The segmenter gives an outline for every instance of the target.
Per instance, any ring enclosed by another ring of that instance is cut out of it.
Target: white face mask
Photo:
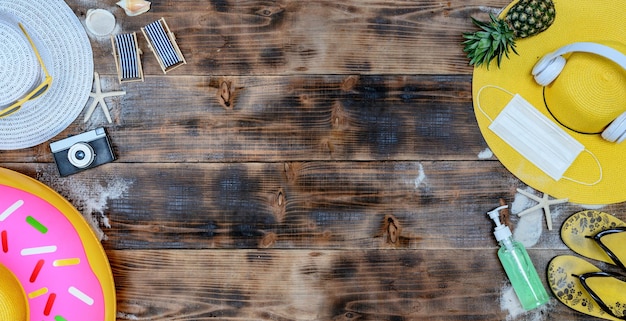
[[[496,118],[489,127],[492,131],[528,160],[555,180],[561,179],[564,173],[584,149],[584,146],[562,130],[518,94],[516,94]]]
[[[596,185],[602,178],[600,162],[585,147],[556,124],[540,112],[531,104],[517,93],[492,122],[489,128],[500,138],[542,171],[556,181],[564,178],[584,185]],[[600,170],[600,177],[596,182],[590,183],[579,182],[571,178],[563,177],[564,173],[573,163],[582,151],[587,151],[598,163]],[[479,101],[477,106],[484,115],[491,119],[481,108]]]

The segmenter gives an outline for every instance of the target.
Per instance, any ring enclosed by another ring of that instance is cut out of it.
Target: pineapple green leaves
[[[510,28],[506,22],[499,20],[492,14],[490,14],[491,21],[487,23],[472,18],[473,23],[482,30],[472,33],[464,33],[463,36],[466,40],[463,42],[464,50],[470,60],[469,64],[477,66],[484,65],[488,67],[491,61],[496,57],[498,68],[500,66],[503,56],[509,57],[509,50],[513,51],[516,55],[514,31]]]
[[[556,14],[554,4],[552,0],[518,0],[510,8],[503,20],[490,13],[490,22],[483,22],[472,18],[473,23],[480,28],[480,31],[464,33],[463,36],[466,40],[463,43],[464,47],[463,51],[467,53],[467,56],[470,60],[470,65],[478,66],[485,65],[489,68],[489,64],[493,59],[497,59],[497,65],[499,69],[503,57],[509,58],[509,50],[517,54],[515,47],[515,40],[528,37],[539,34],[545,30],[554,22]]]

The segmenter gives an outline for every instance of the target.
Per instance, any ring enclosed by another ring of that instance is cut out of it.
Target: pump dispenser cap
[[[496,226],[494,230],[494,235],[497,241],[499,242],[508,238],[512,236],[512,234],[508,226],[501,224],[500,219],[499,211],[503,209],[508,208],[508,205],[504,205],[499,207],[498,207],[491,211],[487,213],[491,219],[495,222]]]

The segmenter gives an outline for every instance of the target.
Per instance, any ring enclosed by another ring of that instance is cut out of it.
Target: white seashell
[[[143,0],[122,0],[116,3],[117,5],[124,9],[125,13],[129,16],[136,16],[146,12],[150,9],[151,2]]]

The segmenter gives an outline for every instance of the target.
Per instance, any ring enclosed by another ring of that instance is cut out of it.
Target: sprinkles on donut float
[[[0,320],[49,320],[60,321],[83,320],[115,320],[115,289],[109,262],[100,243],[84,218],[67,200],[43,184],[31,178],[0,167]]]

